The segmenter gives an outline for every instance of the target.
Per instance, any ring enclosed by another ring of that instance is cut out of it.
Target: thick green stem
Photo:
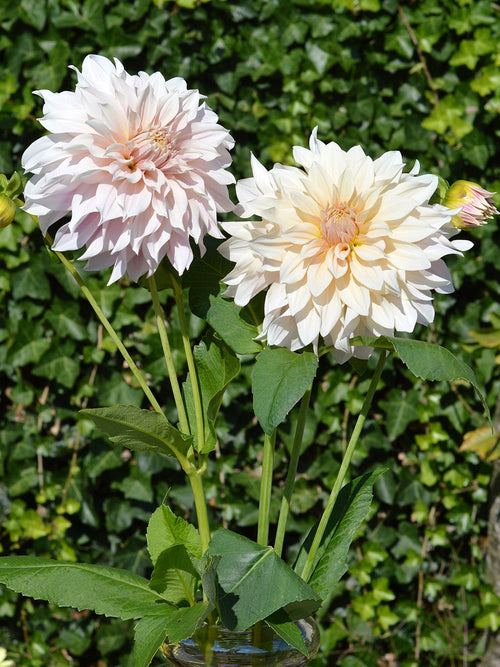
[[[308,581],[315,563],[315,557],[324,535],[329,520],[339,493],[343,485],[345,477],[362,429],[372,402],[375,391],[383,369],[387,354],[384,349],[381,354],[362,407],[342,461],[341,466],[333,487],[327,504],[324,510],[321,518],[303,570],[300,576],[306,581]]]
[[[173,361],[163,312],[159,300],[156,282],[153,275],[148,280],[154,309],[157,327],[161,342],[168,373],[168,375],[178,414],[180,427],[183,433],[190,434],[189,424],[175,368]]]
[[[267,546],[268,542],[269,528],[269,518],[273,471],[274,447],[276,434],[274,430],[272,436],[265,435],[262,465],[261,483],[260,490],[259,507],[258,526],[257,543],[263,546]]]
[[[311,386],[309,386],[301,401],[296,426],[284,492],[281,504],[280,512],[276,534],[274,549],[278,556],[281,556],[282,552],[288,514],[297,471],[298,462],[300,454],[305,424],[311,393]]]
[[[194,498],[202,549],[203,554],[207,550],[211,537],[208,517],[207,506],[203,485],[203,483],[200,471],[197,470],[192,472],[188,472],[188,476],[191,486]]]
[[[63,254],[57,251],[53,251],[60,261],[71,274],[80,287],[83,293],[101,322],[125,360],[134,376],[145,394],[154,410],[162,414],[164,413],[157,400],[148,386],[143,375],[136,365],[119,337],[109,321],[104,314],[92,294],[83,281],[73,265]],[[48,240],[52,245],[52,239]]]
[[[192,394],[195,412],[197,441],[197,449],[202,450],[205,440],[203,411],[200,391],[195,363],[190,341],[188,327],[185,314],[182,287],[172,275],[172,281],[174,289],[174,297],[176,302],[181,330],[181,334],[191,381]]]

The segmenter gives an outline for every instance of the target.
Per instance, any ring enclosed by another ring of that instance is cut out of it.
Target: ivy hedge
[[[274,161],[291,162],[291,145],[304,145],[315,125],[322,140],[335,140],[345,149],[360,143],[374,158],[387,150],[400,150],[410,165],[418,158],[424,170],[451,180],[465,178],[500,191],[500,104],[499,7],[488,0],[400,2],[393,0],[130,0],[24,0],[0,5],[0,172],[19,170],[22,151],[40,135],[41,100],[31,91],[46,88],[55,91],[73,88],[75,67],[91,52],[121,59],[129,72],[161,70],[166,77],[181,76],[204,93],[236,141],[233,169],[236,178],[248,177],[251,151],[269,167]],[[190,491],[174,463],[159,456],[119,450],[103,439],[87,420],[74,417],[77,409],[121,403],[141,406],[141,392],[76,286],[45,249],[41,235],[27,216],[19,211],[14,224],[0,231],[0,547],[3,553],[40,555],[124,567],[143,575],[151,566],[145,547],[145,527],[150,514],[166,497],[185,518],[193,515]],[[499,601],[486,577],[485,557],[491,463],[460,447],[465,433],[486,425],[480,402],[467,385],[418,382],[398,363],[387,364],[382,388],[353,464],[356,475],[382,466],[390,469],[377,480],[370,520],[350,556],[350,569],[321,611],[322,646],[313,666],[359,667],[475,664],[484,650],[488,634],[500,627]],[[18,667],[131,667],[131,624],[30,601],[0,588],[0,642]],[[445,346],[473,366],[493,412],[500,387],[498,347],[477,344],[470,332],[500,321],[497,222],[473,231],[474,249],[450,263],[457,292],[436,298],[436,322],[416,335]],[[339,466],[340,456],[369,382],[322,357],[318,386],[307,423],[288,548],[290,554],[319,513]],[[213,521],[255,535],[262,434],[252,418],[249,363],[243,363],[240,377],[230,387],[219,423],[220,446],[207,488]],[[85,280],[133,355],[140,357],[156,391],[168,401],[167,381],[147,290],[129,289],[125,280],[108,287],[106,275],[88,273]],[[292,436],[286,426],[278,431],[275,482],[283,484]],[[169,325],[178,368],[184,363],[177,315],[171,308]],[[202,321],[193,316],[190,324],[194,336],[201,334]],[[167,310],[172,300],[167,289],[162,294]],[[274,498],[271,511],[276,519],[279,499]]]

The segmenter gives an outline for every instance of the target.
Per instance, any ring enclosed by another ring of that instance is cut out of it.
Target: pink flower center
[[[324,239],[330,246],[341,246],[348,252],[360,229],[357,214],[345,203],[339,204],[331,204],[322,212],[321,219],[321,231]]]
[[[152,162],[157,169],[163,169],[175,152],[174,142],[168,129],[159,127],[144,131],[135,136],[128,144],[131,150],[131,154],[132,162],[129,168],[137,166],[145,170],[152,167],[147,164]]]

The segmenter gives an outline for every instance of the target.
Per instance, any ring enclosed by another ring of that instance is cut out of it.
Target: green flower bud
[[[16,206],[14,202],[6,195],[4,193],[0,193],[0,228],[4,228],[11,224],[14,219],[16,211]]]

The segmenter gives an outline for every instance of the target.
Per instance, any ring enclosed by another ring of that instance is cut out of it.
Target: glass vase
[[[166,640],[160,648],[161,653],[173,665],[181,667],[302,667],[308,664],[317,652],[319,644],[319,634],[318,625],[310,618],[295,621],[300,629],[309,653],[307,657],[280,638],[266,625],[261,623],[246,631],[232,631],[220,626],[205,625],[196,632],[194,637],[174,644]]]

